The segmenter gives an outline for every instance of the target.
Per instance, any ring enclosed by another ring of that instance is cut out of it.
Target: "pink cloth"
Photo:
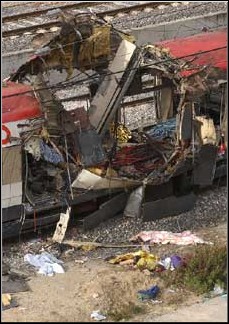
[[[166,231],[143,231],[138,234],[130,239],[132,241],[136,241],[139,239],[143,241],[144,242],[149,242],[150,244],[157,243],[166,244],[170,243],[171,244],[184,245],[197,244],[201,244],[206,243],[202,239],[193,234],[189,231],[185,231],[181,233],[174,233]]]

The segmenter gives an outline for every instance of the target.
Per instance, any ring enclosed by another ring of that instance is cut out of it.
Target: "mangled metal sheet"
[[[74,188],[92,190],[101,189],[118,188],[122,188],[133,187],[139,185],[140,183],[141,182],[125,178],[103,178],[89,171],[84,169],[79,174],[75,180],[72,184],[73,189]]]
[[[216,168],[217,148],[215,145],[207,144],[201,147],[198,157],[198,160],[197,164],[194,168],[193,175],[193,183],[196,185],[206,186],[211,185],[213,181]]]
[[[106,155],[102,145],[101,137],[97,134],[95,130],[91,129],[90,130],[86,130],[81,132],[78,136],[79,149],[80,151],[81,162],[84,167],[88,167],[91,166],[96,165],[102,162],[106,159]]]
[[[108,75],[104,79],[99,88],[91,103],[91,106],[89,112],[89,118],[92,125],[94,126],[98,133],[102,132],[106,127],[109,121],[111,120],[120,104],[124,94],[127,90],[133,78],[136,71],[127,71],[128,66],[130,69],[130,61],[134,54],[137,46],[125,40],[122,40],[114,59],[110,64],[108,68]],[[128,73],[128,77],[122,84],[121,82],[124,73]],[[136,59],[131,66],[131,69],[136,68],[136,63],[138,66],[138,59]]]

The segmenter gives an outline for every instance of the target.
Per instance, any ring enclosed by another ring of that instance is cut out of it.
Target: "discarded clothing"
[[[157,243],[164,244],[169,244],[167,243],[181,245],[200,244],[208,243],[206,242],[194,234],[193,234],[189,231],[185,231],[181,233],[174,233],[166,231],[143,231],[138,234],[130,239],[130,241],[138,241],[139,239],[144,242],[147,242],[151,244]]]
[[[41,154],[46,161],[51,163],[56,164],[63,162],[65,162],[64,161],[63,157],[52,148],[47,145],[44,141],[40,141],[40,150]]]
[[[146,251],[141,250],[139,251],[125,254],[117,256],[114,258],[109,260],[108,262],[113,264],[130,265],[136,265],[139,269],[144,270],[142,269],[147,269],[151,271],[155,269],[158,263],[159,259],[158,257]]]
[[[155,285],[150,288],[151,289],[145,290],[139,290],[138,293],[139,298],[143,300],[146,299],[155,299],[158,294],[160,290],[158,286],[156,285]]]
[[[98,309],[97,311],[93,311],[91,315],[91,318],[96,320],[99,321],[107,319],[106,318],[106,316],[102,315]]]
[[[172,255],[171,258],[171,263],[172,265],[175,269],[183,265],[183,261],[181,257],[177,255]]]
[[[61,264],[63,264],[63,261],[59,260],[52,255],[46,252],[42,252],[41,255],[26,254],[24,257],[24,261],[29,263],[30,264],[39,269],[38,273],[44,275],[53,276],[55,272],[56,273],[63,273],[65,272]]]
[[[174,255],[170,257],[166,257],[159,261],[159,264],[163,266],[165,270],[170,270],[172,271],[179,267],[183,265],[183,261],[182,261],[181,257],[178,256],[178,255]]]

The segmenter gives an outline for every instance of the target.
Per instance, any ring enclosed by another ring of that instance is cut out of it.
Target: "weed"
[[[215,284],[221,285],[224,289],[226,288],[227,272],[227,251],[226,246],[213,245],[204,245],[195,247],[195,248],[192,254],[186,255],[186,265],[183,267],[178,269],[173,272],[167,272],[162,275],[167,285],[167,286],[174,285],[186,288],[198,294],[208,293],[213,289]]]

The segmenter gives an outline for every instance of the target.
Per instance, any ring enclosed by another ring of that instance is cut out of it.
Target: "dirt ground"
[[[150,276],[140,270],[122,266],[110,264],[100,257],[94,258],[90,257],[83,263],[79,263],[75,257],[64,263],[66,272],[52,277],[47,277],[39,275],[32,275],[29,281],[30,291],[13,294],[12,296],[17,302],[19,306],[6,310],[2,311],[2,322],[91,322],[90,314],[95,310],[100,310],[102,314],[105,314],[108,322],[119,321],[148,321],[152,322],[163,321],[174,322],[195,320],[191,317],[195,314],[196,321],[205,322],[208,315],[208,321],[214,321],[227,322],[227,299],[220,297],[205,301],[203,296],[199,296],[180,290],[166,288],[157,276]],[[225,243],[227,239],[227,224],[223,223],[213,228],[202,229],[196,232],[199,236],[208,241]],[[154,284],[158,284],[161,290],[161,294],[157,297],[158,303],[147,302],[143,302],[137,299],[137,290],[148,288]],[[155,248],[155,254],[163,253],[174,248],[171,246],[167,245]]]

